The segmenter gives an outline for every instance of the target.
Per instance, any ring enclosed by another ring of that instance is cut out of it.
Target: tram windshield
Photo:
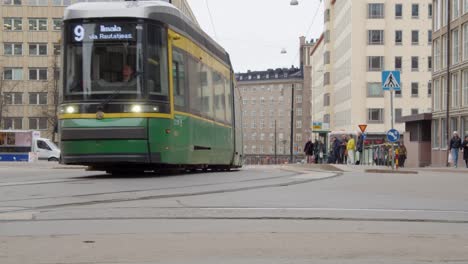
[[[163,62],[167,61],[165,42],[163,38],[163,29],[158,26],[130,23],[105,23],[68,24],[67,44],[65,48],[65,57],[64,92],[65,100],[89,100],[102,99],[108,97],[130,99],[142,99],[148,96],[165,102],[168,97],[167,68]],[[144,30],[151,27],[151,33],[146,38],[148,43],[143,42]],[[147,50],[146,55],[143,48]]]

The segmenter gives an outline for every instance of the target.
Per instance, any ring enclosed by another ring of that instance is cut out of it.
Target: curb
[[[363,171],[366,173],[376,173],[393,174],[419,174],[419,172],[418,171],[414,171],[398,170],[392,170],[374,169],[367,169]]]

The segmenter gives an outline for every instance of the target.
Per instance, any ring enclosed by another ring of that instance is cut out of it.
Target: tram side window
[[[196,61],[192,58],[188,56],[189,87],[190,109],[192,113],[199,114],[202,112],[201,106],[201,102],[202,92],[201,87],[200,72],[199,68],[201,64],[201,63]]]
[[[147,48],[148,52],[147,65],[147,85],[151,99],[164,100],[168,100],[169,91],[168,87],[167,58],[167,54],[166,49],[167,45],[164,31],[161,27],[154,25],[149,24],[148,27],[148,43]]]
[[[175,106],[181,110],[184,110],[186,103],[186,77],[184,55],[181,51],[174,49],[173,52],[173,63],[172,67],[173,73],[173,78],[174,100]]]
[[[224,122],[225,120],[225,109],[226,105],[225,104],[224,85],[225,81],[222,75],[216,72],[213,72],[212,76],[214,88],[214,107],[215,119],[218,121]]]
[[[226,122],[229,124],[233,123],[232,122],[232,113],[233,107],[232,102],[231,83],[227,80],[225,80],[225,87],[226,113]]]
[[[202,99],[201,103],[202,105],[202,111],[203,115],[210,118],[214,118],[213,105],[213,91],[214,89],[211,77],[211,69],[205,65],[202,65],[200,75],[202,94]]]

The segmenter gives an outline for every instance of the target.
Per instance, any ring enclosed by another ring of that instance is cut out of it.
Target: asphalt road
[[[284,167],[249,167],[226,173],[218,172],[187,174],[150,174],[131,177],[114,177],[98,172],[89,172],[75,168],[67,169],[48,165],[36,167],[0,166],[0,263],[242,263],[468,263],[468,174],[456,173],[425,172],[415,175],[385,174],[368,174],[355,171],[339,173]]]

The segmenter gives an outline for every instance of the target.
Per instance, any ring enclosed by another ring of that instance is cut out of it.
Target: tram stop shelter
[[[407,149],[407,159],[405,163],[405,167],[423,167],[430,166],[431,162],[431,129],[432,113],[422,113],[424,114],[419,114],[401,117],[400,121],[405,123],[406,130],[404,134],[404,143]]]

